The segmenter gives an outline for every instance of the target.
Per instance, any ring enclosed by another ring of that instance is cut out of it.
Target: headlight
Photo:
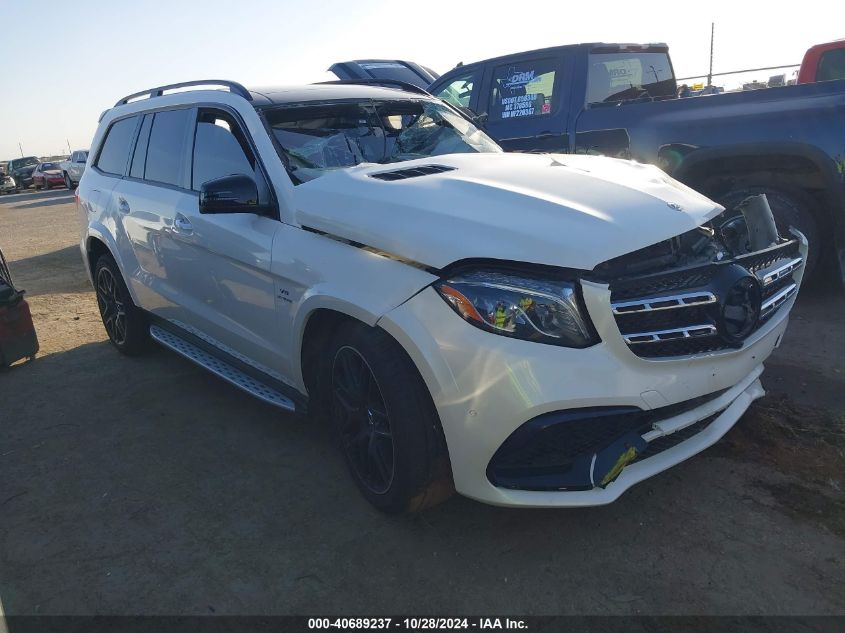
[[[464,319],[479,328],[501,335],[527,340],[570,347],[580,348],[595,344],[599,340],[588,318],[581,309],[574,283],[564,281],[538,279],[490,271],[477,271],[458,275],[435,283],[434,287],[445,301]]]

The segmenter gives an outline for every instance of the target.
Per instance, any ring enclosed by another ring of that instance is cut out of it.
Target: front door
[[[199,190],[204,182],[233,174],[247,174],[258,182],[259,202],[269,194],[269,188],[249,142],[235,116],[222,109],[200,108],[191,123],[193,141],[190,176],[191,204],[177,212],[165,238],[164,261],[171,277],[175,274],[181,279],[178,288],[184,307],[181,325],[220,349],[276,377],[280,366],[281,337],[277,326],[273,277],[270,272],[272,245],[280,224],[277,219],[252,213],[204,214],[199,213]]]

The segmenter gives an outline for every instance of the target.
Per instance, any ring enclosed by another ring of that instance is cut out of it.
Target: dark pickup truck
[[[440,77],[427,68],[408,62],[388,60],[361,60],[336,64],[330,68],[342,80],[409,82],[470,112],[506,150],[516,151],[602,154],[656,164],[679,180],[730,207],[752,194],[765,192],[780,227],[795,226],[806,235],[810,244],[807,274],[823,259],[835,259],[845,281],[845,80],[678,99],[675,76],[666,44],[632,45],[594,43],[547,48],[458,66]]]

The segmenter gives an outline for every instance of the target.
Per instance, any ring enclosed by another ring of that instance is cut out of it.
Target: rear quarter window
[[[632,100],[644,97],[666,97],[675,96],[676,84],[673,71],[667,54],[660,52],[621,52],[589,54],[588,80],[586,102],[591,104]]]
[[[96,166],[103,172],[114,175],[123,175],[128,159],[131,145],[136,127],[138,116],[133,116],[117,121],[112,124],[107,133],[98,157]]]

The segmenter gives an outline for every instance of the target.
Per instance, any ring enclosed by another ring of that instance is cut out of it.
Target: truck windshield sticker
[[[500,66],[494,71],[491,115],[492,119],[508,119],[546,115],[551,114],[555,79],[554,60],[540,60],[532,62]]]

